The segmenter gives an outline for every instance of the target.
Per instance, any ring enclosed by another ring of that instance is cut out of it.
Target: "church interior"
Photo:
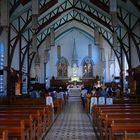
[[[140,0],[0,0],[0,140],[92,140],[140,140]]]

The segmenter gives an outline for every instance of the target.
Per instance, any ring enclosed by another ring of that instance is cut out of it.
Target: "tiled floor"
[[[63,111],[58,117],[56,121],[53,125],[49,132],[47,134],[44,140],[96,140],[96,137],[91,123],[88,116],[83,110],[80,100],[76,97],[77,99],[75,100],[71,99],[71,96],[66,106]]]

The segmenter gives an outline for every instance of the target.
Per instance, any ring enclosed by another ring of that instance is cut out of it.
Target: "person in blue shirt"
[[[105,86],[102,86],[100,89],[100,95],[98,96],[107,98],[107,94],[108,94],[106,90],[105,91]]]
[[[30,95],[32,98],[36,98],[36,91],[35,88],[34,90],[32,86],[30,90]]]

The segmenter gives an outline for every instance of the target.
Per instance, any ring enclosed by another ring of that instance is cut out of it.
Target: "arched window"
[[[58,77],[67,77],[68,69],[68,63],[66,58],[62,57],[61,57],[59,61],[58,59],[57,67]]]
[[[83,64],[83,77],[88,78],[92,78],[93,76],[93,63],[90,57],[85,57],[83,60],[82,66]]]
[[[3,67],[4,63],[4,45],[1,41],[0,44],[0,96],[3,95],[4,90],[4,86],[3,85],[4,81],[2,80],[4,80],[3,71],[4,65]]]

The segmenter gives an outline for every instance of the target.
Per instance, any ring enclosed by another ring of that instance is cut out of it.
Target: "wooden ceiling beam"
[[[45,25],[46,26],[52,22],[59,17],[60,17],[61,13],[57,13],[57,14],[48,20],[38,27],[38,32],[36,33],[40,32],[44,27],[45,29]]]
[[[111,31],[113,32],[113,31],[110,25],[106,22],[105,22],[90,12],[86,12],[88,16],[99,22],[101,24],[106,27]]]
[[[40,14],[42,14],[52,7],[56,4],[57,4],[58,0],[52,0],[50,1],[41,7],[40,12]]]
[[[104,3],[99,0],[90,0],[90,2],[98,7],[108,13],[109,13],[109,6],[108,5]]]
[[[140,5],[138,4],[138,0],[130,0],[131,2],[139,11],[140,13]]]
[[[31,1],[32,0],[20,0],[20,1],[22,5],[26,5],[27,3]]]
[[[10,16],[15,12],[16,8],[20,5],[20,1],[17,1],[12,7],[10,10]]]

